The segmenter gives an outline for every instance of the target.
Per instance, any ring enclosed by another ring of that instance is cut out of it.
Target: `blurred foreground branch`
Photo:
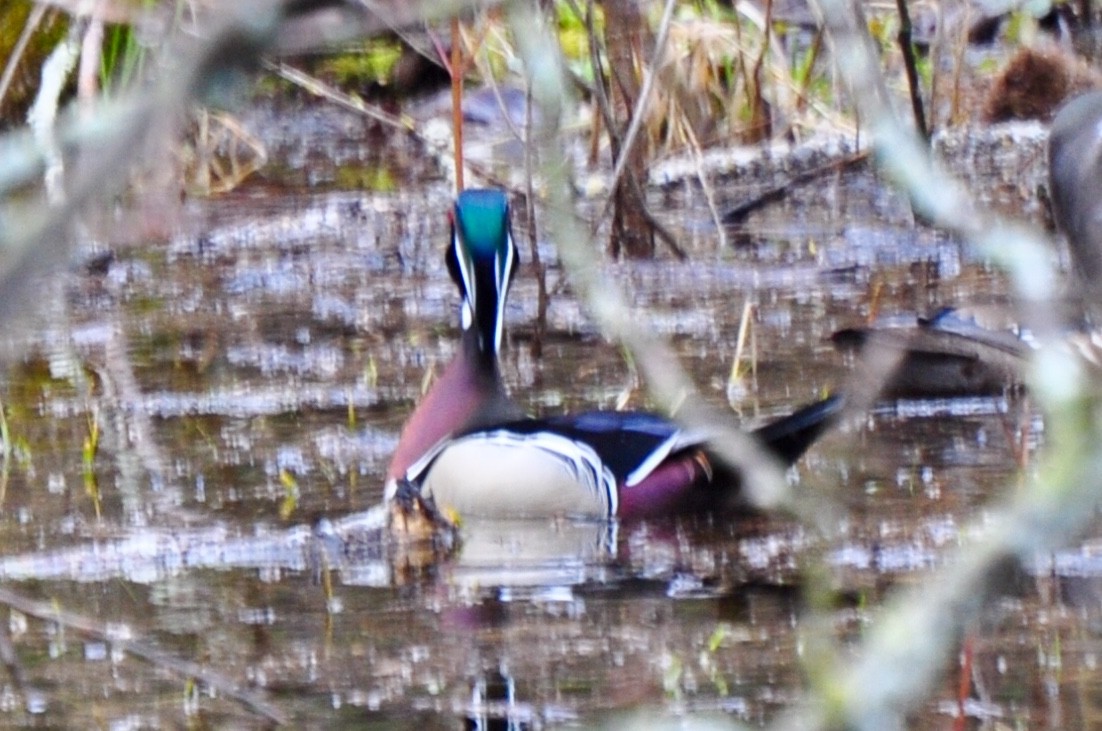
[[[363,37],[406,25],[451,16],[477,4],[472,0],[400,3],[392,1],[252,0],[224,5],[196,17],[186,32],[179,29],[159,51],[153,76],[128,93],[109,100],[99,99],[93,109],[63,115],[50,139],[64,164],[62,183],[64,194],[53,204],[0,208],[0,310],[9,316],[24,303],[38,281],[65,267],[71,248],[71,226],[85,205],[93,199],[104,200],[126,189],[133,166],[152,150],[165,149],[190,106],[221,99],[243,73],[256,69],[262,53],[300,50],[347,39],[349,33]],[[9,200],[13,191],[34,184],[59,157],[25,130],[0,138],[0,200]],[[156,7],[138,15],[131,4],[99,3],[93,8],[96,19],[111,20],[124,11],[127,22],[137,26],[169,27]],[[58,5],[81,15],[92,6],[53,0]]]
[[[1041,341],[1030,382],[1031,393],[1046,410],[1047,449],[1032,483],[976,524],[961,528],[963,548],[918,586],[899,592],[880,612],[854,657],[853,651],[828,647],[829,622],[820,622],[823,637],[811,638],[808,664],[812,696],[806,708],[788,714],[780,724],[787,727],[845,727],[881,729],[901,726],[903,714],[921,703],[937,679],[962,631],[978,618],[987,600],[997,589],[1004,570],[1062,546],[1081,533],[1094,514],[1102,486],[1102,404],[1081,363],[1057,343],[1059,319],[1052,303],[1057,281],[1041,233],[1007,222],[979,209],[959,184],[938,171],[920,137],[905,127],[894,113],[860,12],[844,0],[819,0],[838,66],[869,129],[880,165],[907,192],[918,211],[974,244],[1009,271],[1025,318]]]
[[[7,212],[5,224],[0,231],[0,312],[13,313],[43,276],[64,267],[71,245],[70,226],[85,204],[94,198],[118,193],[128,183],[131,166],[147,149],[156,132],[174,129],[188,104],[205,97],[236,72],[249,65],[274,36],[284,5],[270,2],[243,3],[214,20],[206,40],[198,43],[177,39],[178,48],[166,50],[165,58],[178,59],[162,78],[117,101],[103,103],[98,111],[89,115],[69,113],[53,138],[65,160],[63,199],[17,214]],[[28,182],[50,165],[58,164],[50,150],[24,134],[5,139],[0,149],[0,168],[8,172],[0,178],[0,196]]]

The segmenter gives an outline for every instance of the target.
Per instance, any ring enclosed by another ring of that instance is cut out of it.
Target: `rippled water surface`
[[[991,502],[1020,486],[1019,465],[1044,438],[1043,422],[1022,396],[885,402],[827,437],[791,473],[798,490],[832,492],[840,507],[821,534],[780,516],[681,520],[620,526],[569,522],[464,523],[458,553],[427,564],[379,541],[381,478],[400,427],[428,380],[455,351],[456,297],[443,265],[448,189],[419,151],[402,145],[385,154],[353,124],[319,123],[270,130],[270,159],[283,160],[231,195],[188,202],[180,216],[131,242],[90,242],[64,285],[64,306],[44,307],[4,379],[2,394],[11,451],[5,458],[0,519],[2,589],[14,603],[0,645],[16,651],[21,671],[4,677],[0,708],[6,723],[125,728],[182,725],[264,727],[272,714],[297,727],[456,727],[509,721],[519,728],[623,722],[683,716],[762,723],[797,701],[802,688],[803,574],[814,558],[826,561],[838,599],[832,621],[839,639],[859,637],[885,595],[938,564]],[[866,322],[872,313],[930,312],[945,304],[999,305],[1007,300],[1004,278],[958,242],[914,224],[905,204],[861,169],[823,179],[728,232],[729,248],[720,248],[702,194],[692,186],[654,194],[660,217],[679,235],[691,260],[615,265],[609,271],[676,350],[706,396],[752,422],[787,412],[845,384],[851,365],[828,341],[833,330]],[[1089,543],[1009,585],[966,640],[967,670],[954,657],[943,684],[911,720],[916,728],[946,728],[963,709],[966,727],[1073,727],[1096,722],[1102,705],[1102,596],[1097,559]],[[546,331],[537,343],[537,288],[528,250],[528,223],[516,221],[525,262],[510,300],[504,371],[510,390],[534,413],[647,402],[619,349],[605,342],[574,298],[549,241],[539,240],[551,295]],[[728,388],[744,304],[752,303],[756,373]],[[407,177],[403,192],[366,193],[341,187],[347,178]],[[58,625],[50,614],[70,613],[108,626]],[[192,680],[203,668],[226,683],[218,693]],[[745,191],[733,185],[719,189],[722,205],[733,205]]]

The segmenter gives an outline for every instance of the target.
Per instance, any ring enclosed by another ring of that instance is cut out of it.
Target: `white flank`
[[[474,434],[440,445],[414,465],[406,475],[414,480],[423,477],[423,490],[434,497],[440,506],[454,508],[461,514],[528,516],[559,515],[581,515],[604,518],[615,516],[618,510],[618,491],[615,477],[593,449],[587,445],[554,433],[518,434],[502,430]]]

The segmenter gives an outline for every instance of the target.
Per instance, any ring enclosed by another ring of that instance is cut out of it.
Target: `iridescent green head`
[[[517,268],[517,250],[512,238],[508,199],[503,191],[494,189],[472,189],[461,192],[456,201],[452,218],[452,243],[445,256],[448,268],[462,295],[461,316],[463,330],[476,326],[480,339],[480,347],[485,352],[496,353],[500,347],[503,330],[505,304],[508,290]]]

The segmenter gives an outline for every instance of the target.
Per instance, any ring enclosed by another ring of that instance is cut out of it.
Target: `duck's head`
[[[508,200],[504,192],[496,189],[472,189],[464,191],[458,196],[452,214],[452,241],[446,253],[446,261],[449,271],[461,294],[461,324],[465,333],[473,329],[478,338],[479,351],[486,354],[496,354],[500,347],[503,333],[504,311],[508,290],[518,265],[517,249],[512,235]]]

